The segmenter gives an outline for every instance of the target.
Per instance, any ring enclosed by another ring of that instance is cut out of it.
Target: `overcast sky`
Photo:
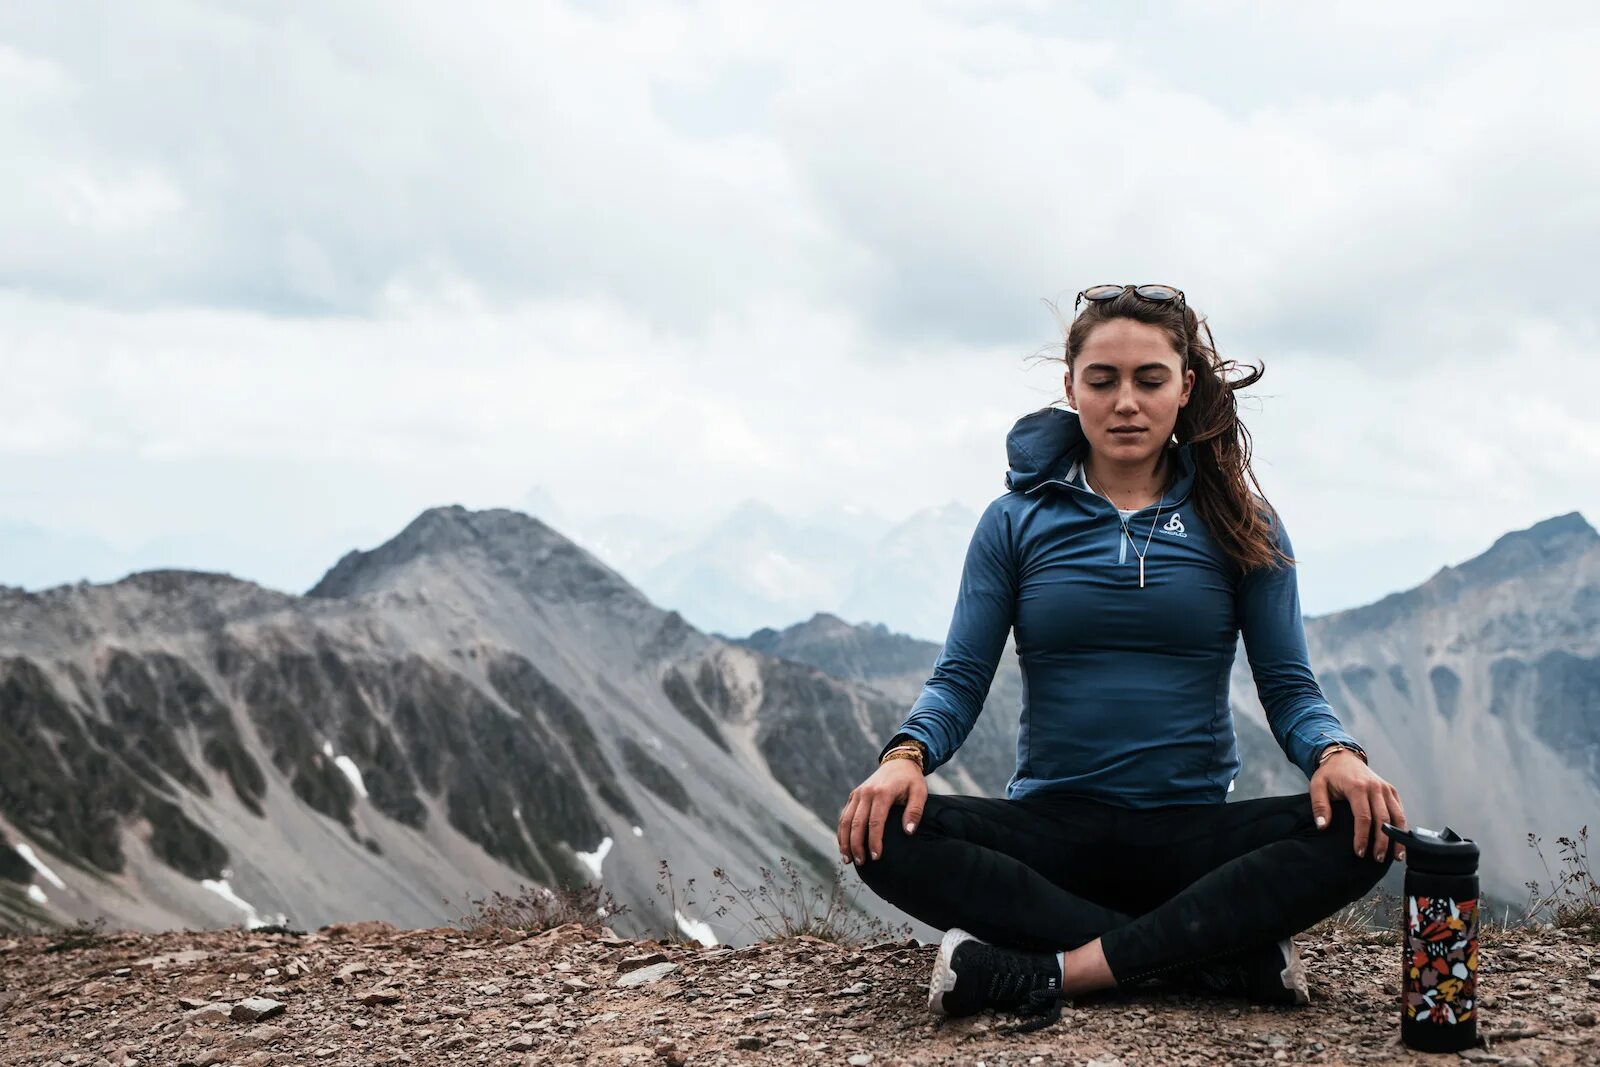
[[[1590,5],[885,3],[514,3],[23,4],[0,7],[0,528],[43,530],[61,546],[103,544],[303,590],[348,547],[372,547],[430,505],[513,506],[550,498],[575,519],[623,511],[700,525],[752,496],[798,516],[854,505],[894,518],[955,499],[977,510],[1003,490],[1004,436],[1017,416],[1061,397],[1060,364],[1029,359],[1061,339],[1046,302],[1100,281],[1175,283],[1209,322],[1224,357],[1267,366],[1244,406],[1260,480],[1294,535],[1308,612],[1366,602],[1479,552],[1502,533],[1572,509],[1600,519],[1600,368],[1594,257],[1600,245],[1600,22]]]

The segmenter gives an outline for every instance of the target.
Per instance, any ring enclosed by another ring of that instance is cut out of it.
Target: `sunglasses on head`
[[[1177,300],[1181,307],[1185,305],[1184,295],[1182,291],[1170,286],[1157,284],[1129,285],[1104,284],[1090,287],[1078,293],[1074,306],[1075,317],[1083,300],[1098,301],[1105,301],[1113,299],[1131,289],[1141,298],[1155,302],[1164,302]]]

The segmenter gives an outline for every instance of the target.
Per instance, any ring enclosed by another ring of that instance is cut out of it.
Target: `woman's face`
[[[1195,372],[1185,369],[1166,332],[1153,325],[1119,317],[1095,325],[1065,378],[1069,403],[1079,412],[1081,425],[1096,455],[1118,463],[1136,464],[1155,457],[1171,438],[1179,409],[1188,402]],[[1121,427],[1136,427],[1138,432],[1120,432]]]

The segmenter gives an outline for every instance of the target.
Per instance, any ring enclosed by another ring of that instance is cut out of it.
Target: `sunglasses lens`
[[[1163,301],[1177,299],[1178,291],[1170,286],[1150,284],[1139,286],[1136,290],[1137,294],[1146,299],[1158,301]]]
[[[1093,286],[1083,292],[1083,296],[1090,300],[1104,300],[1111,299],[1123,292],[1124,287],[1120,285],[1105,284]]]

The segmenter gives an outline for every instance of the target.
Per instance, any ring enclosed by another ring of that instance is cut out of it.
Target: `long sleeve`
[[[933,672],[895,736],[910,735],[928,746],[927,773],[944,764],[967,738],[981,711],[1014,620],[1018,571],[1010,522],[1001,496],[990,503],[980,517],[967,549],[950,627]],[[893,743],[893,739],[879,752],[879,759]]]
[[[1308,779],[1315,773],[1317,753],[1328,744],[1337,741],[1360,747],[1344,729],[1319,687],[1310,665],[1298,592],[1296,567],[1292,564],[1252,570],[1241,577],[1237,591],[1238,619],[1253,677],[1273,735],[1290,761],[1302,769]],[[1292,557],[1294,548],[1279,516],[1273,523],[1278,545]]]

